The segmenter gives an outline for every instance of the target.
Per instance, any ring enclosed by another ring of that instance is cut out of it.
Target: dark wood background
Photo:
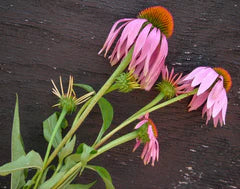
[[[169,54],[165,63],[170,66],[174,66],[177,71],[187,73],[197,66],[220,66],[228,70],[232,76],[233,86],[228,94],[229,102],[227,116],[227,124],[222,128],[213,128],[212,121],[208,126],[204,126],[205,120],[201,118],[201,110],[187,113],[187,105],[189,99],[180,102],[151,114],[152,117],[159,129],[160,159],[155,167],[144,166],[140,157],[141,149],[132,154],[133,141],[116,148],[96,159],[91,163],[103,166],[112,174],[113,182],[116,188],[129,189],[180,188],[235,189],[240,188],[240,110],[239,106],[240,92],[240,2],[236,0],[213,0],[209,1],[189,0],[173,0],[169,1],[145,0],[120,1],[102,0],[21,0],[0,0],[0,165],[10,161],[11,130],[15,100],[15,93],[18,93],[20,102],[21,130],[27,152],[33,149],[43,156],[47,145],[42,134],[42,121],[55,111],[51,107],[57,100],[51,93],[51,87],[50,79],[58,80],[59,75],[63,76],[66,86],[69,74],[74,76],[76,82],[90,84],[98,90],[116,68],[111,68],[107,60],[97,54],[104,42],[113,23],[120,18],[135,17],[141,9],[160,4],[170,10],[175,20],[175,30],[173,35],[169,40]],[[114,127],[152,99],[158,93],[154,90],[150,92],[136,91],[128,94],[112,93],[107,96],[115,108]],[[98,108],[95,108],[78,132],[77,144],[86,141],[89,145],[93,142],[101,125],[101,119]],[[87,183],[98,178],[99,182],[94,188],[105,188],[101,180],[94,174],[86,172],[78,182]],[[10,177],[0,177],[0,188],[9,188]],[[119,133],[119,135],[132,130],[134,124]]]

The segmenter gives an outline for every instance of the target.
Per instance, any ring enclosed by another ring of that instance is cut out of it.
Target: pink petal
[[[207,126],[208,122],[211,118],[211,116],[212,108],[208,109],[207,110],[207,106],[206,103],[202,111],[202,115],[203,117],[206,112],[207,114],[206,124]]]
[[[207,67],[198,67],[196,68],[183,79],[183,81],[192,80],[195,76],[196,74],[202,70],[207,69]]]
[[[163,34],[162,33],[162,37],[160,50],[158,59],[155,61],[158,61],[164,63],[165,61],[166,56],[168,55],[168,43],[165,35]]]
[[[115,49],[114,49],[112,54],[111,57],[110,62],[112,66],[119,62],[121,58],[122,58],[126,55],[125,53],[125,49],[126,41],[125,41],[120,50],[121,51],[116,52],[116,50],[118,47],[118,43],[116,44]]]
[[[208,98],[207,104],[207,108],[209,108],[215,103],[218,98],[220,93],[221,93],[222,90],[225,90],[223,86],[223,82],[219,80],[214,86],[211,91]]]
[[[146,90],[150,90],[158,78],[161,72],[165,67],[164,68],[165,59],[167,55],[168,51],[168,44],[165,35],[162,35],[162,41],[159,52],[158,53],[156,48],[155,52],[152,55],[151,59],[150,60],[150,69],[148,73],[147,74],[143,74],[141,80],[141,86],[145,86],[143,88]]]
[[[141,72],[144,66],[144,61],[143,61],[135,68],[133,76],[134,74],[135,77],[136,78],[140,80],[140,78]],[[129,70],[130,70],[130,69],[129,68]]]
[[[134,62],[135,63],[138,56],[144,45],[150,30],[152,26],[152,24],[148,24],[140,33],[136,40],[133,53],[132,58],[132,60],[129,66],[129,67],[131,70],[134,66],[135,68],[135,66]]]
[[[142,152],[141,157],[143,159],[148,149],[148,143],[146,143]]]
[[[109,40],[107,44],[106,49],[104,56],[105,58],[112,45],[116,38],[120,32],[121,29],[127,25],[127,23],[125,23],[117,29],[113,34],[111,39]]]
[[[137,139],[136,138],[136,143],[133,149],[133,152],[140,146],[141,142],[141,140]]]
[[[203,80],[210,70],[212,70],[212,68],[206,68],[208,69],[203,69],[201,70],[197,73],[196,74],[192,82],[191,86],[194,87],[200,84]]]
[[[206,91],[206,92],[198,96],[194,95],[195,99],[194,97],[190,103],[190,107],[189,111],[195,110],[201,106],[206,100],[208,96],[209,93]]]
[[[141,126],[147,122],[149,121],[147,120],[143,120],[139,122],[135,127],[135,129],[137,129],[141,127]]]
[[[156,138],[156,159],[158,162],[159,158],[159,144]]]
[[[129,49],[135,41],[136,37],[140,34],[138,33],[141,32],[142,25],[148,20],[142,19],[138,19],[137,18],[138,22],[135,26],[135,23],[132,27],[132,31],[128,34],[127,45],[126,44],[127,49]],[[127,50],[125,53],[127,54]]]
[[[145,119],[149,119],[149,113],[147,112],[144,116]]]
[[[150,48],[146,50],[148,51],[147,56],[145,61],[144,72],[145,76],[149,70],[149,66],[150,67],[152,62],[150,62],[151,57],[155,51],[155,50],[159,44],[160,42],[161,34],[160,36],[160,31],[158,29],[154,28],[150,33],[147,39],[151,44]]]
[[[131,21],[127,24],[122,33],[119,40],[120,42],[118,49],[119,52],[121,48],[121,47],[125,40],[127,40],[126,48],[125,53],[127,52],[129,47],[132,45],[135,40],[135,39],[137,36],[144,22],[146,22],[146,20],[144,19],[135,19]],[[120,58],[119,56],[118,58]]]
[[[206,91],[215,81],[217,79],[218,75],[214,70],[213,70],[209,72],[205,77],[201,83],[197,93],[197,95],[199,95]]]
[[[225,89],[223,89],[219,95],[219,96],[218,100],[214,103],[213,110],[212,118],[213,116],[213,118],[217,116],[217,114],[221,111],[223,107],[226,102],[226,98],[227,98]]]
[[[122,22],[126,22],[134,19],[128,18],[123,18],[125,19],[121,19],[114,23],[114,24],[111,29],[107,38],[102,48],[99,52],[98,54],[99,54],[108,46],[109,42],[112,38],[114,36],[117,34],[116,29],[117,25]]]
[[[217,127],[219,117],[218,116],[214,118],[213,119],[214,127]]]
[[[225,102],[222,109],[222,119],[224,124],[225,124],[225,120],[227,109],[228,100],[226,96]]]
[[[155,49],[156,49],[155,45],[157,44],[153,42],[155,41],[154,40],[153,38],[155,33],[155,37],[156,35],[156,29],[154,33],[154,31],[149,34],[142,49],[141,53],[137,60],[136,59],[135,65],[137,65],[141,62],[145,60],[148,56],[152,55]],[[144,63],[144,67],[146,64],[146,60]],[[152,43],[154,43],[154,47],[153,45]],[[150,49],[152,50],[149,50]],[[153,52],[150,52],[151,51]]]
[[[207,108],[206,104],[205,104],[202,110],[202,118],[203,118],[205,113],[207,112]]]

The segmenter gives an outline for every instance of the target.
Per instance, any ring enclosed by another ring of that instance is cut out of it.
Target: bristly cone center
[[[161,92],[164,94],[165,98],[169,99],[173,98],[176,94],[176,92],[175,88],[170,82],[166,80],[163,80],[159,83],[158,83],[156,88]]]
[[[145,143],[150,141],[148,134],[148,126],[150,125],[152,129],[153,133],[156,139],[158,136],[158,132],[156,127],[152,120],[149,118],[147,123],[146,123],[139,128],[138,131],[138,138],[141,139],[142,142]]]
[[[214,67],[216,68],[212,68],[220,75],[223,76],[224,80],[224,88],[225,88],[227,92],[231,89],[232,84],[232,80],[230,75],[228,71],[220,67]]]
[[[152,7],[145,9],[139,13],[138,18],[141,18],[146,19],[155,27],[159,28],[162,33],[168,38],[172,35],[174,27],[174,23],[173,18],[170,12],[165,8],[161,6],[156,6]]]

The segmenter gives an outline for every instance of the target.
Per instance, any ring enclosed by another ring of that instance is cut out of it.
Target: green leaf
[[[61,128],[64,129],[68,127],[68,123],[67,119],[64,118],[61,124]]]
[[[90,85],[84,84],[75,84],[74,82],[74,86],[80,87],[81,88],[89,92],[95,91]]]
[[[66,173],[68,171],[75,165],[76,165],[76,163],[74,159],[72,159],[72,155],[70,156],[69,156],[65,159],[65,163],[63,167],[61,168],[59,172],[54,175],[46,181],[41,185],[40,184],[40,189],[44,189],[53,187]],[[72,181],[77,175],[80,169],[79,169],[75,172],[64,181],[58,188],[64,188],[69,185]]]
[[[60,189],[60,188],[64,189],[68,188],[68,187],[75,178],[77,177],[78,173],[81,169],[80,167],[79,169],[75,170],[71,175],[66,178],[66,180],[64,180],[62,184],[57,187]]]
[[[55,127],[58,120],[58,117],[56,112],[54,113],[43,122],[43,130],[44,138],[49,142],[51,138],[52,133]],[[54,138],[53,142],[53,146],[55,149],[62,140],[62,132],[61,128],[59,128]]]
[[[72,153],[75,145],[76,140],[76,136],[74,134],[74,137],[65,145],[59,153],[59,161],[62,162],[65,157]]]
[[[97,166],[90,165],[86,166],[86,168],[96,171],[103,180],[105,184],[106,188],[107,189],[114,189],[115,187],[113,186],[111,177],[108,171],[104,168],[100,166]]]
[[[12,162],[6,164],[0,167],[0,174],[1,176],[5,176],[11,173],[21,170],[23,171],[24,169],[31,168],[42,169],[42,167],[43,163],[41,158],[39,154],[38,153],[34,151],[30,151],[26,156],[22,156],[16,160]]]
[[[32,180],[28,180],[28,182],[24,185],[23,189],[27,189],[32,187],[30,186],[32,186],[36,183]]]
[[[95,180],[94,182],[92,182],[88,184],[73,184],[69,185],[66,189],[88,189],[92,187],[96,182]]]
[[[20,131],[20,127],[19,108],[18,101],[18,97],[16,94],[16,103],[15,107],[13,124],[12,129],[12,138],[11,151],[12,155],[11,160],[12,162],[16,160],[22,156],[25,156],[26,154],[24,148],[23,142]],[[11,188],[14,189],[21,188],[25,183],[25,181],[24,170],[20,170],[13,173],[12,172],[11,179]]]
[[[49,189],[53,187],[65,174],[65,172],[60,172],[56,174],[46,181],[41,185],[40,184],[39,189]]]
[[[77,163],[81,161],[81,154],[74,153],[76,154],[72,154],[68,156],[65,160],[66,161],[75,161],[73,162]]]
[[[81,155],[81,160],[83,167],[86,165],[90,155],[97,153],[97,152],[94,148],[87,145],[83,143],[82,143],[78,146],[77,151],[76,153]]]
[[[60,172],[68,171],[70,169],[74,166],[75,166],[77,162],[73,159],[72,160],[72,155],[69,156],[65,159],[64,164],[60,170]]]
[[[103,123],[101,129],[95,142],[96,143],[101,139],[103,135],[109,127],[110,126],[113,119],[113,108],[110,102],[104,98],[102,97],[98,102],[98,104],[100,108],[103,120]]]
[[[47,177],[47,176],[49,169],[55,171],[56,168],[55,165],[52,165],[48,167],[44,170],[42,177],[40,181],[40,184],[44,183]],[[34,183],[35,183],[35,182],[34,181]]]
[[[68,121],[64,118],[61,124],[61,128],[64,129],[68,127]],[[61,113],[60,112],[56,112],[57,116],[58,119]]]

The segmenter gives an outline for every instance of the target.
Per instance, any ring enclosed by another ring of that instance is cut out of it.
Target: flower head
[[[151,165],[154,166],[155,161],[159,159],[159,144],[157,140],[157,137],[158,135],[156,127],[152,120],[149,118],[149,114],[148,113],[143,117],[142,117],[140,122],[135,126],[135,129],[139,129],[138,135],[140,136],[136,139],[136,143],[133,150],[134,151],[138,148],[141,143],[143,143],[145,144],[141,157],[143,160],[145,165],[149,163],[151,160],[152,158],[152,162]]]
[[[193,97],[189,105],[189,111],[195,110],[206,102],[203,108],[202,113],[203,117],[206,112],[207,118],[206,125],[212,116],[214,125],[216,127],[219,121],[221,126],[225,124],[225,120],[227,108],[228,101],[226,92],[230,90],[232,84],[231,77],[227,71],[222,68],[199,67],[195,69],[183,79],[183,83],[190,83],[192,88],[193,87],[199,86],[198,92]]]
[[[174,25],[173,18],[172,16],[166,8],[159,6],[155,6],[146,9],[140,12],[138,16],[140,18],[147,19],[148,21],[149,22],[153,24],[153,26],[159,28],[166,37],[170,37],[173,33]]]
[[[62,79],[60,75],[60,84],[61,94],[52,79],[51,81],[53,85],[52,92],[59,98],[59,102],[58,103],[54,105],[54,107],[57,106],[61,109],[66,109],[67,112],[71,113],[76,109],[77,105],[78,105],[84,102],[90,98],[90,96],[95,92],[91,92],[86,94],[79,98],[77,98],[75,93],[73,89],[73,78],[71,75],[69,78],[69,83],[67,93],[64,93],[63,85],[62,83]]]
[[[167,66],[165,66],[165,67],[162,71],[162,81],[157,84],[157,88],[160,92],[164,93],[165,97],[168,98],[173,98],[173,97],[183,93],[186,91],[182,91],[186,88],[184,86],[180,85],[180,81],[182,76],[182,72],[181,74],[174,74],[174,68],[171,69],[171,72],[169,72]]]
[[[117,63],[126,56],[131,48],[134,47],[131,61],[128,69],[133,72],[134,77],[140,82],[141,87],[149,91],[154,84],[160,74],[164,64],[166,57],[168,53],[168,43],[166,38],[171,36],[173,31],[173,19],[170,13],[164,8],[160,6],[151,7],[140,12],[138,18],[129,18],[121,19],[114,24],[107,38],[105,43],[99,53],[105,50],[105,57],[118,36],[120,37],[116,42],[116,44],[110,56],[109,57],[111,65],[115,65]],[[117,25],[122,24],[119,26]]]

